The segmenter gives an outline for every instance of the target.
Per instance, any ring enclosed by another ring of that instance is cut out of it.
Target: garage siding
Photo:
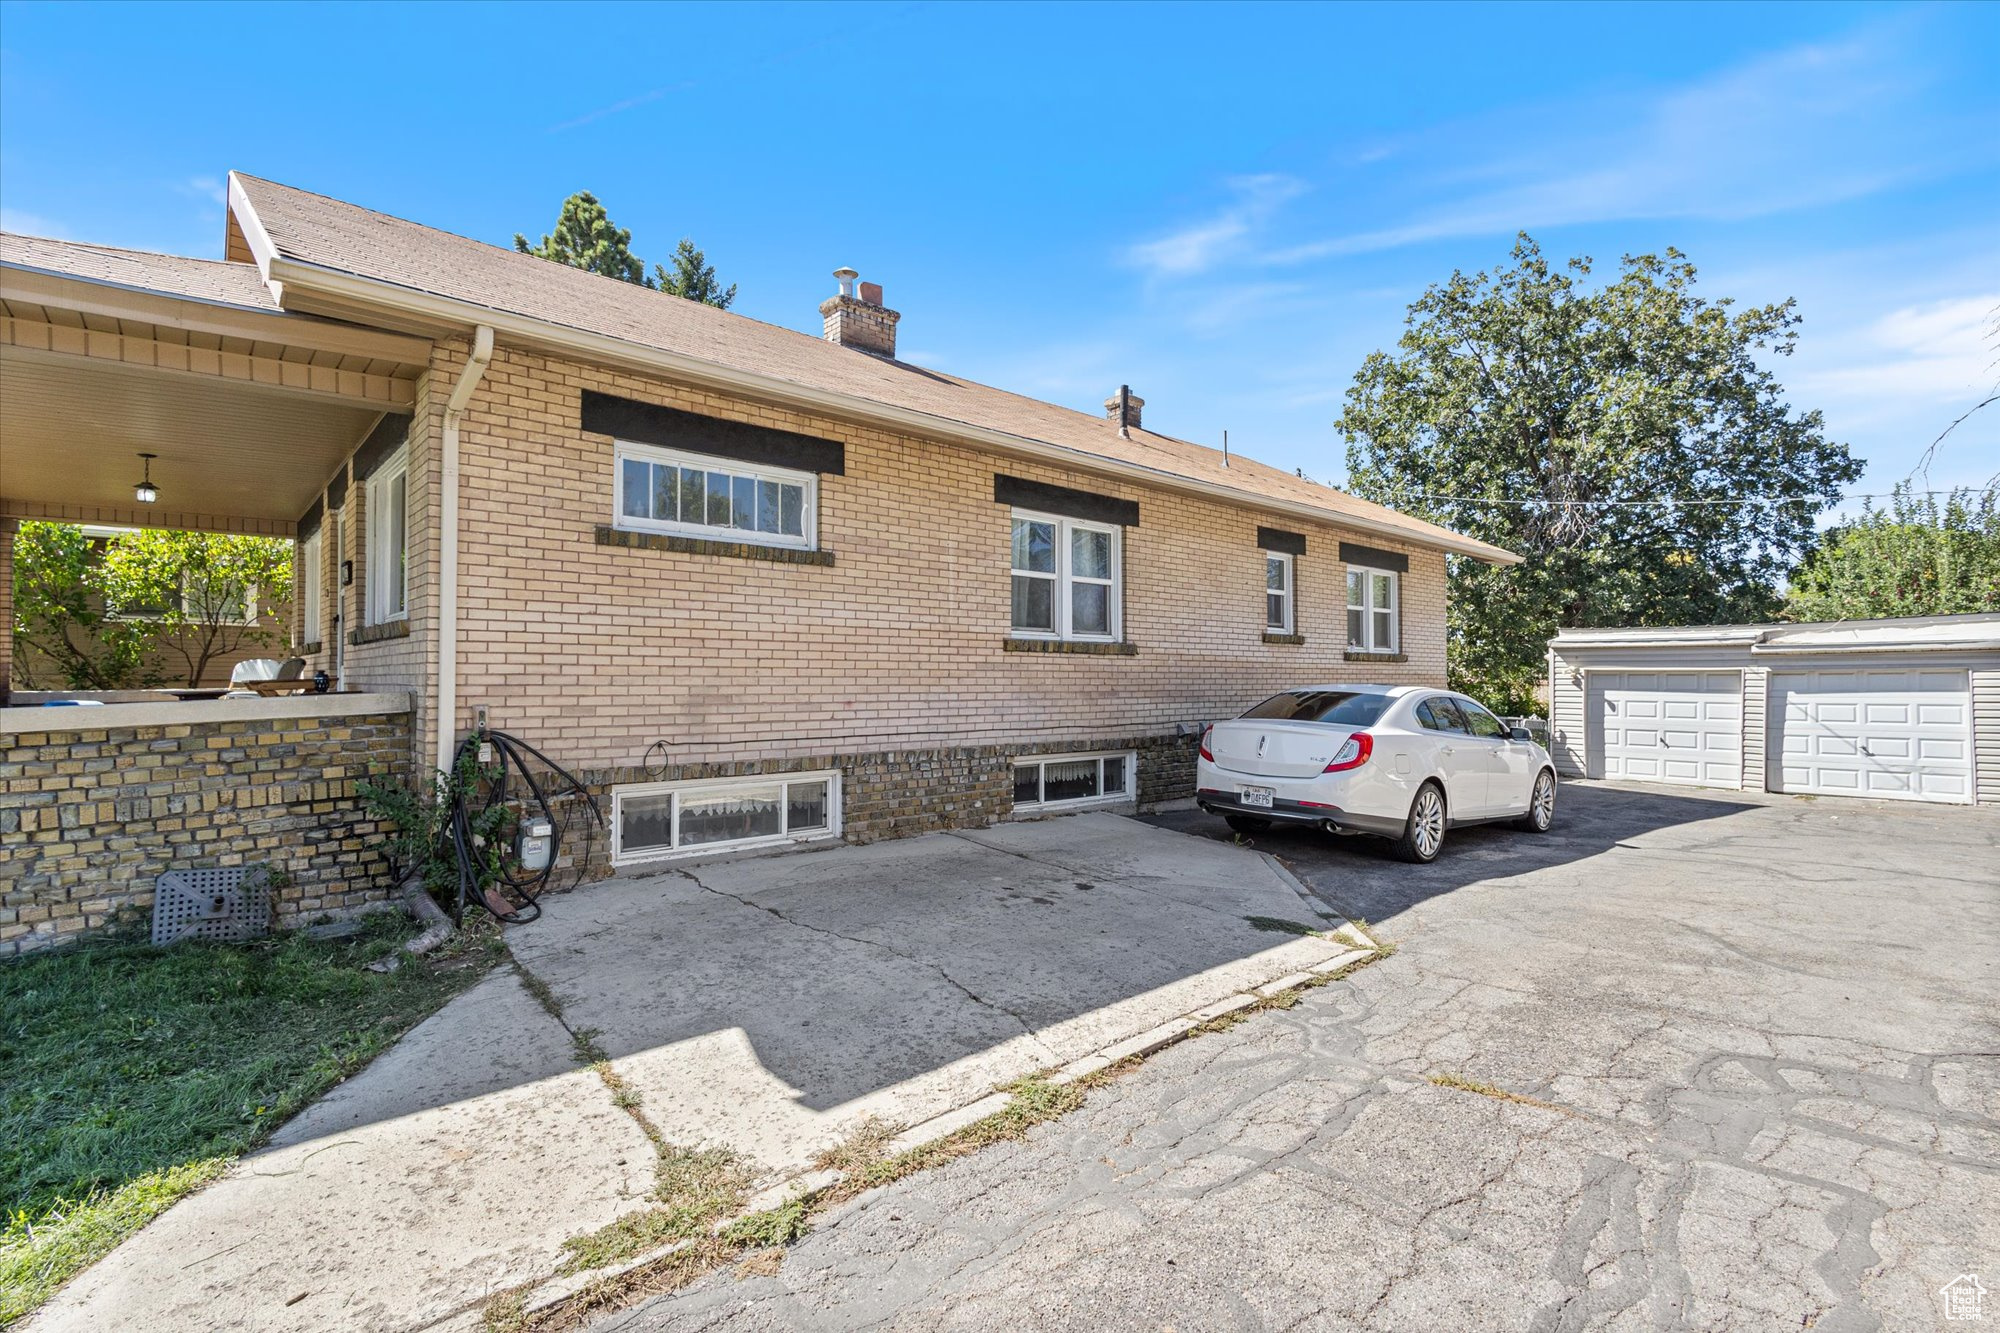
[[[1551,755],[1560,774],[1575,777],[1587,777],[1586,758],[1584,689],[1573,678],[1577,669],[1557,655],[1553,660],[1553,676],[1550,695]]]
[[[1742,671],[1742,758],[1741,787],[1746,790],[1763,791],[1768,790],[1766,756],[1769,732],[1768,725],[1769,672],[1766,668],[1749,667]]]
[[[1976,800],[1981,805],[2000,805],[2000,670],[1975,670],[1970,673],[1973,702],[1975,746]]]

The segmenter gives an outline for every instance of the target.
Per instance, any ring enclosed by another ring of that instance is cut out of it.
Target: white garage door
[[[1732,788],[1741,786],[1742,681],[1740,671],[1719,672],[1591,673],[1588,719],[1593,739],[1593,774],[1609,779]]]
[[[1780,791],[1970,804],[1973,792],[1971,697],[1965,672],[1930,670],[1839,670],[1776,674],[1771,677],[1771,712]]]

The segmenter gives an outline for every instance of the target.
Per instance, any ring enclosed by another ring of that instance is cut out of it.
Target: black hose
[[[524,924],[540,917],[538,900],[558,869],[565,834],[574,812],[586,808],[595,824],[603,825],[601,809],[582,782],[527,742],[504,732],[478,729],[461,741],[453,760],[452,802],[442,834],[457,867],[457,890],[452,919],[461,923],[467,905],[477,906],[507,924]],[[523,819],[539,816],[549,821],[551,845],[546,866],[537,871],[523,871],[503,849],[481,844],[483,839],[501,839],[501,822],[488,816],[501,805],[515,812],[506,834]],[[478,781],[468,784],[457,781],[471,759]],[[527,761],[532,757],[554,780],[545,784]],[[478,761],[479,751],[490,744],[494,758],[490,763]],[[579,857],[573,882],[582,878],[586,862]]]

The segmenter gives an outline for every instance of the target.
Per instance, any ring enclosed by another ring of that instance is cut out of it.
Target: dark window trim
[[[356,480],[366,480],[387,461],[392,454],[407,441],[411,415],[386,414],[355,452],[353,463]]]
[[[367,644],[410,637],[411,632],[410,621],[405,618],[362,627],[349,632],[348,639],[349,646],[361,646]]]
[[[696,538],[667,534],[646,533],[600,525],[595,528],[595,545],[755,560],[776,563],[830,567],[835,564],[834,553],[823,549],[804,549]]]
[[[583,431],[623,440],[750,463],[822,474],[845,475],[844,444],[820,437],[700,414],[584,389],[581,394],[580,425]]]
[[[1296,556],[1303,556],[1306,550],[1306,538],[1302,534],[1260,526],[1257,531],[1258,546],[1265,551]]]
[[[325,507],[324,497],[316,498],[295,524],[296,539],[301,542],[309,538],[318,531],[321,525]]]
[[[996,473],[994,480],[994,499],[996,503],[1056,514],[1066,517],[1130,527],[1140,526],[1139,502]]]
[[[1115,642],[1076,640],[1023,639],[1009,637],[1002,642],[1003,651],[1012,653],[1125,657],[1137,656],[1138,646],[1131,642]]]
[[[1345,565],[1360,566],[1406,574],[1409,568],[1409,557],[1403,554],[1365,546],[1342,542],[1339,548],[1340,559]]]

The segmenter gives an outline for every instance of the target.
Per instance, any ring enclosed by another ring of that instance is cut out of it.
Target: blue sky
[[[8,229],[219,257],[222,177],[234,167],[495,242],[547,228],[570,190],[593,189],[649,259],[691,234],[740,292],[739,312],[807,330],[842,263],[885,285],[906,358],[1089,410],[1124,381],[1146,399],[1149,427],[1243,451],[1338,482],[1345,452],[1331,422],[1361,357],[1397,337],[1405,307],[1431,281],[1503,261],[1515,229],[1528,228],[1554,257],[1587,252],[1608,272],[1621,254],[1679,246],[1700,266],[1705,292],[1753,303],[1796,296],[1805,319],[1801,350],[1778,370],[1796,407],[1816,407],[1871,466],[1859,490],[1888,490],[1943,428],[2000,380],[2000,6],[1785,5],[1428,7],[942,5],[706,7],[5,5],[0,7],[0,212]],[[1984,483],[2000,470],[2000,403],[1954,432],[1929,470],[1933,486]]]

